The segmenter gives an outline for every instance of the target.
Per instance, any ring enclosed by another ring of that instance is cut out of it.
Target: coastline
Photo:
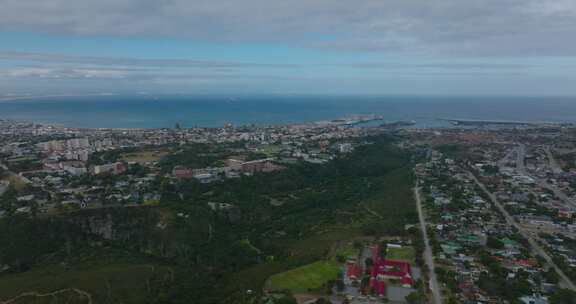
[[[372,97],[368,98],[324,97],[247,97],[232,99],[228,97],[173,95],[121,95],[100,93],[89,95],[75,95],[69,94],[37,96],[0,97],[0,119],[37,122],[48,124],[56,124],[72,128],[119,129],[151,129],[172,128],[177,124],[186,128],[207,127],[219,127],[230,124],[237,126],[255,125],[260,126],[294,125],[314,122],[335,120],[355,114],[381,116],[384,122],[417,121],[417,127],[437,127],[450,126],[452,121],[461,121],[467,124],[482,124],[486,122],[509,122],[527,124],[560,123],[576,123],[576,119],[571,113],[576,113],[576,103],[570,98],[548,99],[530,98],[519,108],[517,98],[497,98],[485,99],[474,98],[447,99],[439,97]]]

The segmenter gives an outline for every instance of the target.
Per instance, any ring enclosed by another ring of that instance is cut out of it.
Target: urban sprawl
[[[448,128],[417,128],[407,123],[394,123],[368,127],[361,124],[383,119],[377,116],[360,116],[338,120],[281,126],[225,126],[217,128],[115,129],[84,129],[6,120],[0,120],[0,212],[0,220],[14,216],[39,217],[57,217],[89,210],[135,207],[152,208],[163,203],[163,185],[187,181],[203,185],[219,184],[227,180],[277,173],[299,163],[307,163],[321,166],[372,144],[371,137],[384,135],[396,137],[395,147],[411,155],[412,193],[414,204],[404,208],[413,208],[419,218],[401,228],[402,233],[368,233],[335,242],[323,260],[271,274],[260,291],[246,290],[243,297],[256,297],[263,303],[277,303],[288,292],[299,303],[493,303],[556,304],[576,296],[576,127],[568,124],[498,124],[458,125]],[[233,217],[238,206],[228,201],[217,200],[207,202],[207,209]],[[356,211],[377,219],[385,215],[362,205]],[[0,263],[0,274],[13,271],[13,265]],[[271,199],[269,203],[281,209],[283,201]],[[311,275],[318,279],[300,280],[299,276]],[[177,213],[178,217],[188,217],[186,213]],[[99,231],[105,239],[108,232]]]

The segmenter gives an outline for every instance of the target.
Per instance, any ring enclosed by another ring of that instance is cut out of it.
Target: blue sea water
[[[447,124],[437,119],[442,118],[528,121],[537,122],[576,122],[576,98],[564,97],[451,97],[397,96],[369,97],[361,96],[246,96],[233,98],[212,96],[166,96],[103,96],[81,97],[58,97],[8,101],[0,102],[0,119],[9,119],[58,124],[73,127],[110,128],[157,128],[172,127],[177,123],[184,127],[215,127],[230,123],[237,125],[255,124],[260,125],[276,125],[335,119],[356,114],[376,114],[384,116],[385,121],[415,120],[418,126],[441,126]]]

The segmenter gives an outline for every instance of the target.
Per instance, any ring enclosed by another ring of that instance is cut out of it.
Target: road
[[[510,149],[504,157],[498,161],[498,166],[500,167],[504,167],[510,162],[514,161],[514,158],[513,158],[516,153],[516,150],[514,149]]]
[[[433,304],[443,304],[442,297],[441,290],[440,290],[435,271],[434,259],[427,232],[425,219],[422,206],[420,193],[420,189],[417,182],[414,192],[416,202],[419,216],[420,225],[422,232],[423,239],[425,246],[424,255],[425,263],[427,264],[429,272],[429,284],[433,297]]]
[[[516,150],[517,152],[516,157],[517,155],[516,166],[518,171],[523,174],[527,174],[525,166],[525,151],[526,149],[524,144],[519,144],[518,148]]]
[[[553,173],[558,174],[562,173],[563,171],[554,157],[550,146],[543,147],[549,162],[550,169],[551,169]]]
[[[556,265],[552,259],[548,254],[526,230],[517,223],[514,219],[505,209],[500,203],[497,199],[495,195],[486,188],[484,184],[479,181],[472,173],[469,173],[470,176],[481,189],[486,193],[497,208],[504,217],[508,224],[516,228],[523,237],[528,240],[529,243],[532,248],[534,253],[544,258],[547,263],[556,271],[560,278],[561,286],[572,290],[576,292],[576,287],[561,269]]]
[[[524,175],[529,176],[537,182],[540,187],[547,189],[553,192],[555,196],[564,202],[568,207],[576,208],[576,203],[562,191],[555,186],[548,183],[547,181],[540,178],[529,175],[525,167],[524,161],[525,155],[525,145],[520,143],[517,149],[517,171]]]

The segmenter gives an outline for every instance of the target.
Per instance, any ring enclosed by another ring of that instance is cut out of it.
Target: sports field
[[[121,159],[127,162],[134,162],[138,163],[143,164],[151,162],[156,162],[158,161],[165,156],[169,154],[167,153],[169,152],[160,150],[158,151],[147,151],[128,153],[121,155]]]
[[[295,293],[304,292],[321,288],[328,281],[336,279],[340,268],[337,263],[330,261],[319,261],[314,263],[310,264],[291,270],[272,276],[270,280],[269,284],[272,289],[276,289],[289,290]]]
[[[400,260],[409,262],[413,264],[415,261],[415,252],[413,247],[409,246],[405,246],[401,248],[388,248],[386,256],[386,258],[394,260]]]

